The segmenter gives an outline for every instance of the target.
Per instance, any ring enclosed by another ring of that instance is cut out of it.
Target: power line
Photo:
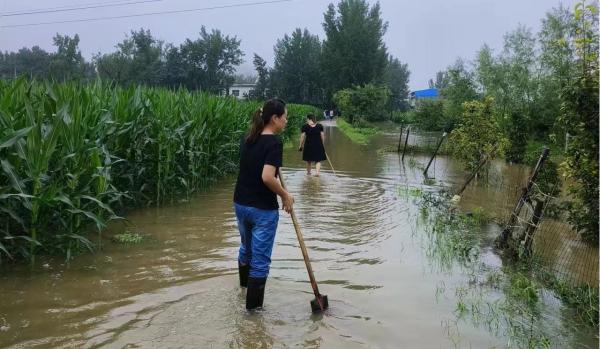
[[[0,13],[0,17],[8,17],[28,15],[39,14],[62,12],[81,10],[99,8],[130,5],[148,3],[152,3],[165,1],[167,0],[140,0],[138,1],[118,2],[114,2],[99,4],[90,4],[82,6],[77,7],[69,6],[63,7],[32,10],[28,12],[22,12]]]
[[[2,12],[0,13],[1,15],[10,14],[14,14],[26,11],[43,11],[48,10],[63,9],[81,6],[87,6],[96,5],[101,3],[94,2],[95,3],[89,3],[78,5],[71,5],[55,7],[40,8],[36,9],[24,10],[16,11]],[[104,2],[100,4],[126,3],[132,1],[133,0],[119,0],[118,1],[114,1]]]
[[[165,11],[149,13],[128,15],[106,17],[60,21],[49,22],[33,23],[24,24],[6,25],[0,26],[0,28],[8,28],[21,27],[36,26],[54,24],[85,22],[127,18],[148,16],[181,13],[202,11],[220,9],[252,6],[257,5],[269,4],[287,2],[296,1],[294,0],[275,0],[271,1],[257,2],[251,3],[219,6],[203,8],[189,9],[185,10]]]

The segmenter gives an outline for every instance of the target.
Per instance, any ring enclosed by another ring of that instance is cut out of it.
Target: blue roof
[[[416,98],[433,98],[437,97],[437,89],[427,89],[425,90],[413,91],[413,97]]]

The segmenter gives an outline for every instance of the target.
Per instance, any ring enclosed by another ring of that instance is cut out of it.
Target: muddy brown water
[[[153,235],[157,242],[134,245],[107,244],[105,250],[95,255],[81,256],[67,264],[58,257],[41,261],[36,271],[30,272],[23,266],[0,272],[0,348],[419,348],[489,348],[507,342],[469,324],[460,325],[460,334],[451,334],[445,326],[457,307],[452,291],[436,298],[441,282],[448,290],[466,279],[462,274],[436,271],[426,257],[414,221],[418,210],[410,200],[404,200],[397,195],[400,187],[434,188],[425,186],[418,166],[399,163],[397,154],[378,154],[377,150],[394,144],[396,137],[392,132],[375,137],[369,146],[354,145],[336,127],[326,127],[327,151],[338,175],[334,176],[325,163],[321,178],[309,177],[304,172],[300,154],[294,149],[286,149],[284,175],[296,199],[296,209],[321,292],[329,296],[330,309],[322,315],[312,315],[310,311],[311,290],[291,219],[281,210],[270,276],[266,285],[265,311],[249,314],[244,310],[245,292],[238,287],[236,258],[239,240],[232,204],[234,179],[223,180],[214,188],[198,194],[188,203],[134,210],[126,217],[136,225],[127,231]],[[465,178],[460,168],[447,158],[440,157],[431,171],[440,182],[459,183]],[[484,260],[493,265],[501,265],[502,261],[488,250]],[[585,344],[598,345],[591,337],[577,340]],[[427,157],[412,157],[416,163],[425,164]],[[113,227],[113,232],[122,232],[124,227]]]

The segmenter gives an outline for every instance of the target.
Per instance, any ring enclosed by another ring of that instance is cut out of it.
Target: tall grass
[[[64,252],[69,259],[75,251],[85,248],[93,251],[102,242],[91,243],[89,231],[92,226],[99,232],[112,220],[118,220],[128,207],[171,202],[176,198],[188,196],[197,188],[214,184],[217,179],[237,169],[239,144],[251,121],[252,112],[262,105],[255,102],[242,102],[232,98],[221,98],[202,93],[191,93],[186,90],[173,91],[136,86],[127,88],[113,87],[99,80],[88,85],[21,80],[0,81],[0,259],[17,255],[34,262],[34,255],[42,250]],[[288,105],[288,125],[281,136],[284,141],[290,139],[299,129],[311,107],[299,105]]]

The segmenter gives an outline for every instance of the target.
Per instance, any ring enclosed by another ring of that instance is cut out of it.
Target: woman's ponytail
[[[253,113],[252,120],[252,124],[248,136],[246,140],[247,143],[252,144],[256,142],[260,136],[264,129],[265,123],[262,116],[263,108],[259,108]]]
[[[285,102],[279,99],[271,99],[266,101],[263,107],[258,109],[253,113],[252,120],[252,124],[250,130],[246,139],[246,143],[251,144],[255,143],[259,138],[263,131],[266,125],[269,123],[272,116],[275,115],[279,118],[285,113],[286,107]]]

